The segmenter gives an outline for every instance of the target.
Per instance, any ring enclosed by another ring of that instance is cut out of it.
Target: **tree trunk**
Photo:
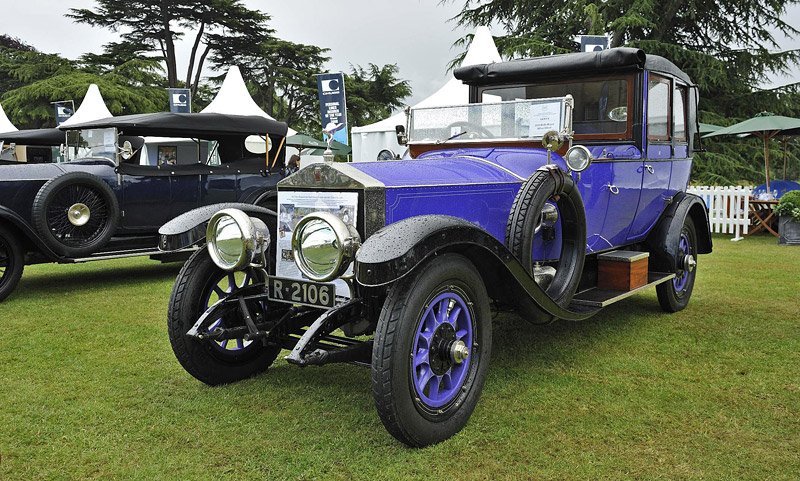
[[[186,88],[192,88],[192,77],[197,51],[204,31],[205,25],[204,20],[200,25],[198,33],[196,37],[191,51],[188,68],[186,79]],[[202,71],[202,66],[198,67],[198,71]]]
[[[210,50],[210,45],[206,45],[203,53],[200,58],[197,69],[195,75],[195,79],[192,85],[192,90],[193,97],[196,93],[199,85],[200,79],[202,72],[202,67],[207,56]]]
[[[166,61],[168,80],[169,86],[173,88],[177,87],[177,77],[176,58],[175,47],[171,30],[170,23],[171,17],[169,7],[170,2],[166,0],[161,0],[161,16],[163,32],[163,37],[166,53]]]

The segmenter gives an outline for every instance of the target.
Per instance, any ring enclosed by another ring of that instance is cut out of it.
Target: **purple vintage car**
[[[694,286],[697,256],[712,250],[704,201],[687,193],[696,124],[697,94],[689,77],[668,60],[634,49],[620,48],[597,52],[571,54],[460,68],[454,74],[470,87],[470,104],[412,110],[397,136],[409,145],[412,159],[381,162],[311,164],[278,184],[277,230],[264,227],[275,213],[254,209],[208,208],[186,214],[162,227],[162,249],[177,249],[207,239],[208,244],[186,263],[175,284],[169,306],[169,337],[178,360],[193,377],[212,385],[236,381],[266,370],[285,348],[288,362],[302,366],[349,362],[371,367],[375,407],[388,432],[410,446],[424,446],[447,439],[463,428],[477,402],[488,368],[492,342],[491,305],[510,306],[533,323],[586,320],[604,307],[653,286],[663,309],[672,313],[686,307]]]

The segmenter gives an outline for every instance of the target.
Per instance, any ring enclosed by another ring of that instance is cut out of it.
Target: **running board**
[[[648,283],[643,286],[629,291],[607,290],[602,290],[597,288],[593,288],[577,293],[570,302],[574,305],[602,308],[617,302],[640,292],[650,287],[666,282],[675,278],[675,273],[670,273],[648,272]]]
[[[157,249],[150,248],[100,253],[92,256],[81,258],[71,258],[63,259],[60,263],[83,263],[87,262],[135,257],[144,256],[164,256],[165,254],[174,255],[181,253],[190,253],[197,249],[196,247],[190,248],[168,253]]]

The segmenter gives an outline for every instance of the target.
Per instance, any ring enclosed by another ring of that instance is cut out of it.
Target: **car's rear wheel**
[[[45,183],[35,197],[32,209],[32,223],[45,244],[57,254],[67,257],[78,257],[90,255],[106,244],[114,233],[118,222],[119,210],[116,197],[110,187],[101,179],[91,174],[81,172],[65,173]]]
[[[678,242],[676,259],[678,263],[676,271],[676,276],[672,281],[659,284],[656,288],[658,300],[663,311],[670,312],[676,312],[685,308],[688,304],[692,293],[696,275],[697,248],[698,244],[695,225],[691,218],[687,216],[682,227]]]
[[[4,226],[0,225],[0,302],[9,296],[16,287],[22,275],[24,267],[24,254],[21,242],[18,237],[11,230]]]
[[[420,447],[443,441],[460,431],[466,424],[479,398],[488,367],[491,347],[491,318],[488,295],[480,275],[472,263],[461,255],[445,254],[434,259],[391,287],[379,317],[373,349],[372,372],[373,396],[378,413],[385,427],[396,438],[409,446]]]
[[[186,335],[204,312],[216,302],[229,296],[237,290],[262,280],[263,275],[254,269],[242,272],[227,272],[217,267],[210,258],[207,249],[203,248],[194,253],[180,271],[173,289],[168,310],[168,328],[170,342],[177,359],[187,372],[199,380],[210,385],[230,383],[250,377],[267,369],[279,354],[281,348],[274,346],[265,346],[259,341],[251,342],[243,338],[220,341],[210,339],[198,340]],[[232,303],[230,308],[220,310],[205,328],[205,332],[244,325],[237,303]],[[259,301],[248,301],[248,307],[254,314],[265,312],[267,307]]]

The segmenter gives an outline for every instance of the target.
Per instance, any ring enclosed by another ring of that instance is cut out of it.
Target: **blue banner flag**
[[[53,102],[55,113],[56,126],[60,125],[67,120],[73,115],[75,110],[73,100]]]
[[[168,88],[169,96],[170,112],[177,113],[191,113],[191,92],[189,89],[181,88]]]
[[[324,132],[331,132],[335,141],[348,145],[348,133],[344,77],[344,73],[327,73],[317,75],[318,93],[320,105],[321,119]]]

